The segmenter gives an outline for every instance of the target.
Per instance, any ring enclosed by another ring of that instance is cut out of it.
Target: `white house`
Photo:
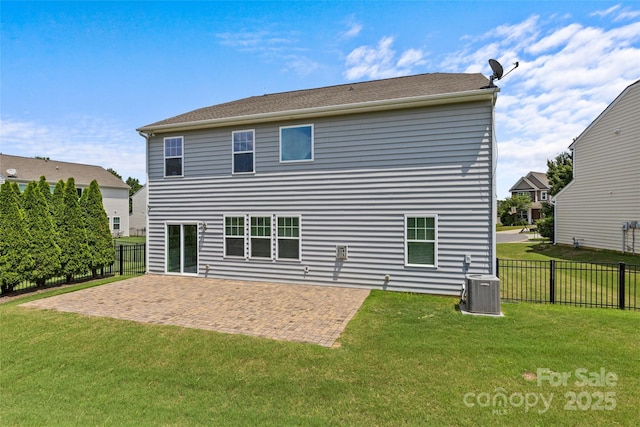
[[[594,248],[640,253],[640,176],[640,80],[627,87],[582,133],[569,147],[573,153],[573,180],[554,197],[555,209],[555,243],[581,245]]]
[[[146,235],[147,207],[147,188],[146,184],[135,193],[131,197],[132,206],[131,211],[129,214],[129,234],[132,236],[142,236]]]
[[[58,181],[62,180],[66,182],[68,178],[73,177],[79,193],[85,188],[87,188],[94,179],[98,182],[103,199],[103,204],[108,217],[112,234],[120,236],[128,236],[129,228],[129,186],[102,167],[89,165],[36,158],[31,158],[0,154],[0,183],[6,180],[15,181],[23,191],[31,181],[39,181],[41,176],[45,177],[52,191]]]
[[[482,74],[453,74],[435,73],[256,96],[192,111],[142,127],[137,130],[146,137],[148,181],[148,270],[153,273],[371,288],[457,295],[467,273],[494,274],[496,219],[494,108],[498,91]]]

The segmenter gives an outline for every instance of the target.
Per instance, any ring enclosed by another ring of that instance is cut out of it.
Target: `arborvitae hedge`
[[[85,189],[80,200],[80,204],[84,215],[85,227],[90,255],[90,267],[95,277],[98,270],[115,262],[115,254],[112,237],[109,226],[109,221],[103,206],[102,197],[97,181],[93,180],[88,188]]]
[[[84,224],[84,218],[80,206],[74,178],[69,178],[65,184],[64,189],[62,205],[59,209],[59,215],[62,214],[58,222],[59,244],[61,251],[61,259],[62,273],[67,276],[67,282],[71,282],[73,274],[74,275],[89,271],[89,262],[90,254],[87,242],[87,235]]]
[[[5,181],[0,188],[0,286],[3,292],[8,291],[23,280],[34,265],[34,260],[30,253],[29,240],[29,234],[24,221],[24,215],[20,208],[19,195],[11,182]]]
[[[30,252],[34,260],[34,267],[29,273],[29,278],[40,286],[44,285],[47,278],[53,277],[60,272],[60,259],[61,251],[56,242],[53,221],[45,195],[42,193],[41,188],[34,180],[26,188],[23,197],[23,205],[25,217],[25,222],[30,238]],[[47,184],[46,191],[50,194],[49,187]]]

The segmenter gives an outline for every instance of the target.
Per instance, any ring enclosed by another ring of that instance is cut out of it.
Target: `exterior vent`
[[[336,248],[336,258],[340,260],[347,260],[348,258],[348,246],[346,245],[337,245]]]
[[[479,274],[468,274],[466,277],[467,303],[467,308],[470,313],[475,313],[501,315],[500,300],[500,295],[499,278],[493,275]]]

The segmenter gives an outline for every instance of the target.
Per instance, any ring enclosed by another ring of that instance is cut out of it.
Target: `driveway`
[[[523,242],[528,241],[530,237],[533,237],[533,235],[526,233],[520,233],[520,230],[510,230],[498,232],[496,234],[496,243],[506,243]]]
[[[148,274],[143,276],[25,303],[20,306],[41,309],[48,309],[155,324],[172,325],[282,340],[311,343],[331,348],[348,323],[354,317],[370,290],[333,287],[269,283]]]

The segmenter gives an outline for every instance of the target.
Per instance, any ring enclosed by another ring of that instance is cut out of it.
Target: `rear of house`
[[[627,252],[640,253],[640,199],[640,80],[625,89],[573,143],[570,147],[573,153],[573,180],[559,193],[554,197],[555,207],[555,235],[556,243],[567,244],[579,244],[589,247]]]
[[[498,90],[481,74],[428,74],[253,97],[197,110],[140,128],[147,139],[148,195],[148,269],[151,273],[192,275],[221,278],[360,287],[445,294],[458,294],[466,273],[493,273],[495,254],[495,151],[493,113]]]

